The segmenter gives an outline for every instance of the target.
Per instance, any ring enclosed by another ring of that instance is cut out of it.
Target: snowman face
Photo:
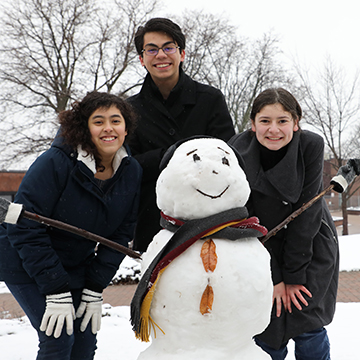
[[[241,168],[232,149],[223,140],[209,138],[190,140],[179,146],[174,153],[167,166],[159,176],[156,187],[157,201],[158,207],[167,215],[186,220],[206,217],[223,211],[245,205],[250,193],[250,189],[245,174]]]

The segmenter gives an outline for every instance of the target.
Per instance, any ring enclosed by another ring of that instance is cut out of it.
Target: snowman
[[[257,218],[249,218],[245,205],[251,191],[244,172],[239,164],[241,160],[223,140],[207,137],[200,137],[177,143],[168,150],[161,164],[162,170],[156,185],[157,203],[161,211],[161,222],[163,229],[155,237],[142,257],[142,277],[131,304],[131,320],[136,336],[145,342],[151,340],[150,346],[138,356],[138,360],[217,360],[224,359],[263,360],[271,358],[254,343],[253,336],[263,331],[269,323],[272,304],[272,285],[269,254],[258,239],[268,231],[260,225]]]

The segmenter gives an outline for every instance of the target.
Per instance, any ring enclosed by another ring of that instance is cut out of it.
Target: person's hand
[[[91,329],[93,334],[95,334],[100,330],[102,311],[102,304],[103,298],[101,293],[86,289],[84,289],[82,293],[81,302],[78,309],[77,308],[76,317],[78,318],[82,317],[85,312],[83,320],[81,323],[80,328],[81,331],[84,332],[90,320],[91,320]]]
[[[273,303],[276,302],[276,316],[279,317],[280,317],[281,314],[282,304],[284,304],[284,308],[287,309],[288,305],[287,303],[286,290],[284,282],[280,282],[274,286],[273,297]]]
[[[308,306],[308,303],[304,297],[302,293],[302,292],[309,296],[311,299],[312,295],[311,293],[305,286],[301,285],[298,285],[286,284],[286,289],[287,305],[288,303],[287,309],[290,313],[292,312],[291,303],[293,303],[298,310],[302,310],[302,307],[298,300],[300,300],[300,301],[303,305]]]
[[[335,176],[331,179],[330,184],[333,185],[333,190],[340,193],[344,192],[347,188],[358,175],[360,175],[360,159],[350,159],[347,163],[339,168],[336,176]]]
[[[73,333],[73,322],[75,319],[75,313],[73,305],[71,293],[67,291],[66,293],[56,294],[46,296],[46,308],[42,320],[40,327],[40,331],[45,331],[46,335],[51,336],[54,332],[54,337],[58,338],[61,334],[64,323],[66,320],[66,331],[69,336]]]

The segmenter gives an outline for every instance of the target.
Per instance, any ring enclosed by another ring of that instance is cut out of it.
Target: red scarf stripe
[[[182,226],[184,223],[184,221],[177,219],[167,215],[162,212],[161,213],[161,217],[162,217],[167,221],[173,224],[178,226]]]

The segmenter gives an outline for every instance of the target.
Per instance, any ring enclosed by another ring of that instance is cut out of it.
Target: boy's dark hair
[[[180,52],[185,49],[185,36],[182,32],[181,28],[175,23],[169,19],[165,18],[153,18],[147,21],[145,25],[138,28],[135,37],[135,43],[136,49],[139,55],[143,56],[142,52],[144,44],[144,37],[145,33],[152,32],[161,32],[165,33],[171,37],[177,44],[180,48]]]
[[[102,108],[106,108],[107,109],[113,106],[117,107],[120,111],[125,120],[125,124],[127,132],[125,139],[126,143],[136,127],[136,115],[131,105],[123,99],[118,96],[109,93],[93,91],[89,93],[80,101],[75,101],[72,105],[72,109],[61,111],[58,117],[61,127],[61,135],[66,143],[76,150],[79,145],[90,155],[94,156],[97,167],[101,167],[101,158],[94,143],[93,143],[88,125],[88,120],[95,110]]]

